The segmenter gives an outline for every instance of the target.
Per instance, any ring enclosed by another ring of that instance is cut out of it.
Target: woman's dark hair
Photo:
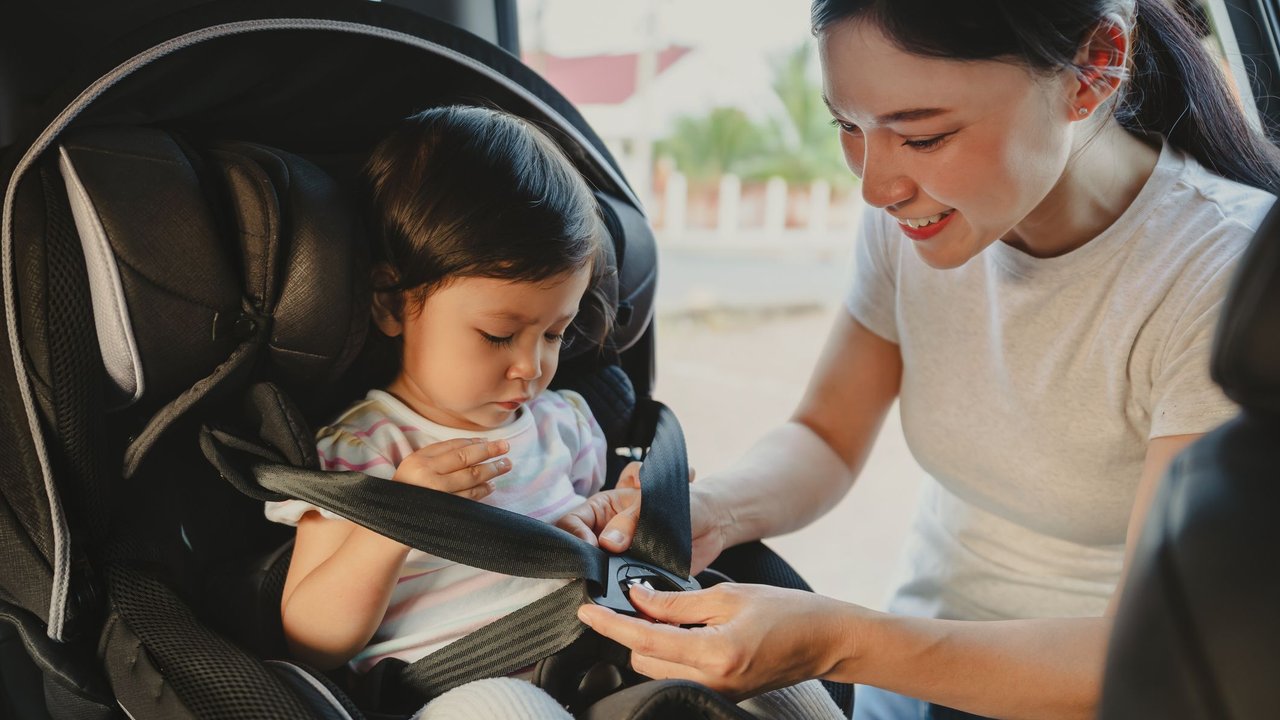
[[[432,108],[407,118],[374,149],[365,167],[374,266],[393,269],[394,278],[375,273],[373,292],[387,293],[397,316],[418,311],[429,294],[457,277],[483,277],[525,282],[539,282],[586,267],[593,275],[575,326],[589,327],[594,336],[586,340],[602,344],[615,311],[602,286],[611,269],[605,252],[606,232],[593,191],[553,139],[530,122],[498,110],[470,105]],[[368,361],[374,384],[385,384],[398,366],[400,338],[389,339],[375,331]],[[575,327],[565,337],[578,334]]]
[[[1113,111],[1121,126],[1137,134],[1159,133],[1175,147],[1223,177],[1275,193],[1280,190],[1280,152],[1248,124],[1217,63],[1204,48],[1189,18],[1163,0],[812,0],[811,17],[814,34],[819,34],[836,22],[865,18],[875,23],[905,51],[924,56],[968,60],[1011,59],[1042,72],[1073,68],[1082,75],[1087,68],[1074,63],[1078,52],[1107,15],[1135,16],[1129,80],[1121,86]]]

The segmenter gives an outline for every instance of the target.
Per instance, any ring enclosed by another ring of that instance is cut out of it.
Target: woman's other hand
[[[737,699],[835,672],[856,650],[856,622],[860,608],[812,593],[768,586],[724,583],[702,591],[670,593],[633,588],[629,594],[633,605],[656,622],[624,616],[593,604],[580,607],[578,617],[597,632],[632,649],[632,668],[654,679],[678,678],[696,681]],[[685,629],[679,625],[702,625]]]
[[[506,440],[489,441],[479,438],[457,438],[427,445],[410,454],[397,467],[393,480],[453,494],[477,501],[493,492],[493,479],[510,471],[511,459],[502,456],[510,450]]]
[[[598,493],[559,519],[556,525],[589,543],[615,554],[624,552],[630,547],[638,521],[641,503],[639,472],[642,463],[632,462],[624,468],[614,489]],[[698,491],[698,486],[694,485],[690,487],[690,507],[692,542],[691,574],[697,575],[727,547],[722,524],[726,521],[714,509],[708,496]],[[690,468],[690,483],[695,479],[695,472]]]

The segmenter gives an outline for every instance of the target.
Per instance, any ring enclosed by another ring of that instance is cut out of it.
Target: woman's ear
[[[1108,15],[1094,28],[1078,51],[1074,59],[1075,67],[1074,79],[1070,86],[1070,111],[1075,119],[1083,119],[1091,115],[1104,103],[1116,93],[1120,85],[1128,76],[1129,55],[1130,49],[1129,25],[1119,15]]]
[[[402,334],[403,330],[402,314],[403,310],[403,293],[398,290],[384,290],[379,288],[394,288],[399,278],[395,270],[385,263],[380,263],[372,270],[373,292],[371,311],[374,323],[385,336],[396,337]]]

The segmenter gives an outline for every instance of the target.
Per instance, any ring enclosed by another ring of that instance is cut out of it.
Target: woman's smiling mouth
[[[950,219],[956,211],[952,209],[934,215],[918,218],[897,219],[900,229],[909,237],[914,240],[926,240],[937,234],[948,224]]]

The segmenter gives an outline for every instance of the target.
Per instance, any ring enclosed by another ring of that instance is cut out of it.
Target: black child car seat
[[[544,620],[592,595],[609,604],[634,572],[679,583],[688,569],[688,522],[682,441],[672,417],[649,399],[653,369],[652,308],[657,253],[639,204],[603,145],[566,101],[514,57],[456,28],[377,4],[311,1],[209,4],[164,20],[134,36],[51,103],[48,118],[5,156],[2,250],[8,340],[0,348],[0,710],[31,718],[358,718],[365,712],[402,714],[426,697],[473,677],[505,672],[537,646],[552,652],[581,636],[542,673],[584,717],[738,717],[740,711],[716,694],[689,683],[644,683],[598,700],[619,681],[591,662],[618,649],[594,646],[576,622]],[[643,527],[651,528],[626,562],[605,557],[545,525],[414,488],[391,504],[353,472],[317,480],[310,428],[363,391],[360,356],[367,324],[366,254],[350,185],[365,154],[398,120],[426,106],[459,102],[491,104],[538,122],[555,137],[597,193],[614,245],[618,322],[603,351],[565,357],[557,382],[584,392],[622,466],[636,448],[647,448]],[[383,669],[353,698],[331,678],[280,659],[278,608],[290,532],[263,519],[261,499],[315,491],[314,501],[436,553],[499,571],[581,579],[545,613],[522,616],[530,642],[512,643],[523,654],[496,661],[504,647],[471,643],[442,663]],[[718,566],[736,579],[805,587],[791,569],[757,543],[726,552]],[[505,544],[490,554],[449,553],[449,535],[481,523]],[[831,687],[848,711],[849,687]]]

